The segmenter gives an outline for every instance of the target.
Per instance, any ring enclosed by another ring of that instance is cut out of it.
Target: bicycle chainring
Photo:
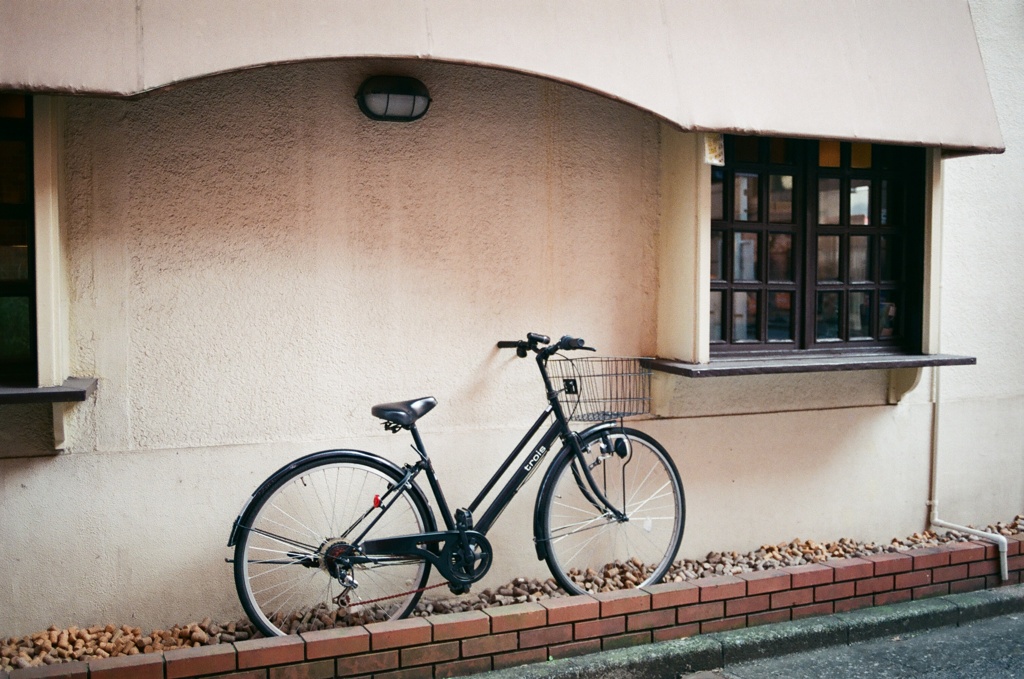
[[[464,547],[460,538],[456,537],[447,540],[441,554],[441,562],[438,568],[443,571],[447,567],[448,573],[441,573],[453,584],[468,584],[480,580],[487,572],[491,565],[493,557],[492,548],[484,535],[474,531],[467,531],[465,535],[466,546]]]

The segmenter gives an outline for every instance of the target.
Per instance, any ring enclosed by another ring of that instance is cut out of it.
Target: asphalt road
[[[982,620],[958,627],[943,627],[919,632],[902,634],[848,645],[842,645],[730,665],[724,669],[681,675],[689,679],[897,679],[927,677],[931,679],[1012,679],[1024,678],[1024,614],[1017,613]]]

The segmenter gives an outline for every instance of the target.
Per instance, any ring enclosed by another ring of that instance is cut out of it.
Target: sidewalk
[[[634,677],[675,679],[692,675],[693,679],[720,677],[740,679],[771,677],[869,676],[877,677],[954,676],[989,676],[988,669],[997,672],[994,676],[1024,677],[1024,619],[1016,614],[1024,613],[1024,584],[997,589],[952,595],[796,621],[700,636],[476,675],[482,679],[621,679]],[[1001,657],[1016,659],[1008,673],[977,665],[978,674],[970,673],[968,654],[993,648],[1005,649]],[[866,674],[841,674],[837,667],[875,662]],[[943,676],[949,658],[964,656],[961,670]],[[935,663],[934,671],[922,669],[919,651],[931,653]],[[908,634],[914,636],[921,648],[905,642]],[[955,639],[960,651],[949,645]],[[915,634],[931,629],[935,633]],[[803,665],[808,672],[798,673]]]

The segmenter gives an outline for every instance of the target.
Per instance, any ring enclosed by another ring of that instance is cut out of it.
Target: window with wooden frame
[[[33,152],[31,97],[0,92],[0,384],[22,384],[34,386],[37,372],[36,355],[34,229]]]
[[[725,166],[712,168],[710,342],[713,355],[801,352],[868,352],[915,353],[920,352],[923,262],[925,150],[865,143],[725,136]]]

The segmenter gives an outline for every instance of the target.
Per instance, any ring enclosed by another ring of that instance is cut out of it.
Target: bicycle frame
[[[452,538],[467,546],[466,535],[490,548],[484,536],[521,488],[538,468],[559,436],[581,463],[582,478],[577,475],[578,482],[593,504],[620,520],[626,520],[625,515],[604,496],[583,460],[578,437],[571,429],[546,370],[546,356],[537,356],[538,366],[543,377],[549,403],[514,449],[505,459],[467,509],[452,514],[415,424],[409,426],[415,449],[420,458],[414,465],[407,465],[404,478],[380,498],[381,511],[359,536],[351,538],[351,543],[358,544],[390,507],[389,499],[405,490],[421,472],[425,473],[446,530],[437,532],[372,540],[362,544],[365,556],[352,561],[374,561],[376,556],[391,557],[406,555],[425,558],[432,562],[449,581],[470,582],[453,573],[448,563],[438,556],[448,548],[438,546]],[[531,450],[474,524],[472,515],[521,455],[523,451],[552,414],[554,420]],[[422,548],[424,544],[439,545],[432,550]]]

